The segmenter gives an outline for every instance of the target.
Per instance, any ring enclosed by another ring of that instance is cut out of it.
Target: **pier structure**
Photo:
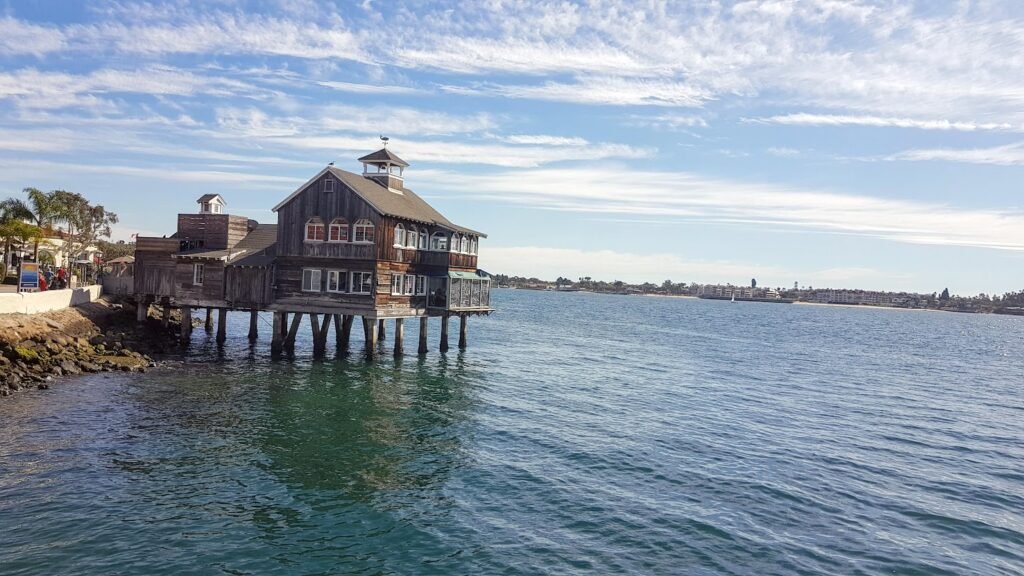
[[[259,312],[272,312],[271,346],[272,354],[293,353],[303,321],[309,321],[314,356],[324,356],[332,325],[338,353],[347,353],[354,319],[360,317],[368,356],[374,356],[384,341],[392,342],[395,356],[404,355],[406,320],[420,319],[416,353],[427,354],[430,317],[442,321],[439,351],[447,352],[449,318],[459,317],[459,348],[468,347],[468,317],[490,313],[490,277],[477,268],[478,246],[484,234],[452,223],[404,184],[405,161],[385,148],[359,159],[363,166],[361,175],[328,165],[274,207],[277,224],[263,224],[227,213],[227,204],[220,195],[206,194],[198,199],[199,214],[179,214],[177,231],[169,238],[137,238],[135,292],[141,320],[152,303],[162,307],[165,321],[173,307],[182,311],[182,340],[190,339],[194,312],[205,314],[204,327],[224,343],[228,310],[249,311],[249,341],[259,339]]]

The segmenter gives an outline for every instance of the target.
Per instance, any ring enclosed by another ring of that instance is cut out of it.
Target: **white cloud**
[[[780,186],[715,179],[684,172],[645,172],[642,186],[637,186],[635,174],[627,169],[606,166],[601,168],[569,168],[509,171],[492,174],[469,175],[437,171],[417,171],[417,179],[433,187],[479,199],[516,203],[542,209],[635,217],[656,217],[739,224],[750,226],[797,228],[858,235],[916,244],[960,246],[1024,251],[1024,214],[1010,211],[960,208],[923,202],[841,194]]]
[[[217,110],[217,122],[221,127],[229,130],[235,135],[242,134],[247,136],[262,137],[295,136],[303,134],[321,134],[333,132],[346,132],[373,135],[445,135],[480,132],[496,128],[494,118],[487,114],[456,115],[396,106],[364,106],[330,105],[303,108],[303,116],[272,117],[259,108],[237,108],[227,107]]]
[[[670,106],[699,107],[712,98],[712,93],[690,83],[643,78],[596,77],[580,79],[572,83],[556,82],[547,82],[543,84],[521,84],[517,85],[485,84],[472,87],[456,86],[442,86],[443,91],[466,95],[488,95],[522,99],[545,100],[576,103],[624,106]]]
[[[532,246],[491,246],[485,241],[481,244],[480,262],[487,272],[552,280],[558,277],[566,277],[572,280],[588,276],[597,280],[612,281],[619,280],[631,283],[655,282],[659,284],[666,279],[681,282],[746,284],[752,276],[757,278],[760,286],[789,286],[795,280],[817,287],[835,286],[890,287],[894,275],[863,267],[831,268],[823,270],[791,269],[748,262],[696,260],[689,260],[672,253],[635,253],[612,250],[588,250]]]
[[[533,144],[551,146],[583,146],[588,144],[588,140],[578,137],[570,137],[547,135],[529,135],[519,134],[500,137],[497,138],[504,142],[515,144]]]
[[[770,147],[766,150],[768,154],[779,157],[788,158],[793,158],[801,156],[802,152],[797,149],[785,147]]]
[[[14,55],[23,54],[28,54],[41,57],[46,54],[62,50],[66,46],[63,32],[56,28],[31,24],[8,17],[1,17],[0,22],[0,54]]]
[[[652,156],[654,150],[618,144],[597,143],[582,145],[510,145],[432,140],[404,139],[393,144],[391,149],[408,161],[430,162],[448,164],[472,164],[524,168],[535,167],[554,162],[591,160],[641,158]],[[332,155],[338,152],[365,153],[371,139],[346,136],[295,136],[276,140],[296,147],[322,150]]]
[[[388,85],[377,85],[354,83],[335,81],[319,81],[319,85],[343,92],[363,94],[399,94],[403,95],[412,94],[421,94],[428,92],[425,90],[411,87]]]
[[[917,149],[905,151],[889,156],[888,160],[915,161],[943,161],[963,163],[1009,166],[1024,165],[1024,143],[1015,143],[1007,145],[986,148],[964,149],[949,148],[939,149]]]
[[[956,131],[972,132],[977,131],[1021,131],[1024,126],[1017,126],[1007,123],[982,123],[966,121],[953,121],[942,119],[922,119],[853,115],[795,113],[783,115],[757,118],[745,118],[744,122],[755,123],[806,126],[853,126],[909,128],[927,130]]]

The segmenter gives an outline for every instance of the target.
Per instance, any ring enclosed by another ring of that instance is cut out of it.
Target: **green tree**
[[[950,295],[948,289],[949,288],[944,288],[939,298],[942,301],[947,301],[950,299]]]
[[[7,224],[13,221],[24,221],[32,218],[32,214],[29,208],[21,200],[13,198],[8,198],[0,202],[0,226]],[[3,242],[3,247],[4,257],[2,262],[3,266],[3,270],[0,274],[0,280],[6,276],[6,272],[11,264],[11,256],[13,244],[12,236],[5,236]]]
[[[44,235],[52,232],[53,226],[61,217],[56,197],[56,191],[47,193],[32,187],[22,190],[27,196],[27,206],[31,213],[31,219],[35,225],[41,229]],[[34,240],[33,259],[37,259],[41,238]]]

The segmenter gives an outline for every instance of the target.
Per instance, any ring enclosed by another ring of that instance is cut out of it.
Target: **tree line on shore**
[[[31,187],[23,189],[24,198],[10,197],[0,201],[0,245],[3,249],[4,259],[0,266],[6,276],[6,269],[12,262],[12,248],[26,249],[31,246],[32,260],[39,261],[40,244],[47,238],[56,239],[65,254],[73,255],[81,252],[91,246],[96,246],[105,252],[103,244],[116,250],[117,245],[102,240],[111,236],[111,226],[118,222],[118,216],[101,205],[94,205],[80,194],[63,190],[44,191]]]
[[[660,284],[650,282],[638,283],[629,283],[618,280],[613,281],[595,280],[591,277],[581,277],[574,281],[565,277],[559,277],[553,281],[530,277],[496,274],[491,277],[499,287],[563,290],[570,289],[602,293],[689,296],[698,296],[703,285],[696,283],[676,282],[667,279]],[[1024,315],[1024,290],[999,295],[982,293],[975,296],[951,295],[947,287],[940,292],[925,294],[898,292],[882,292],[891,295],[900,301],[899,307],[920,308],[973,312],[988,312]],[[809,300],[816,291],[813,287],[797,288],[776,288],[779,297],[797,300]],[[839,291],[860,292],[867,291],[835,289]],[[756,281],[752,280],[752,286],[756,287]]]

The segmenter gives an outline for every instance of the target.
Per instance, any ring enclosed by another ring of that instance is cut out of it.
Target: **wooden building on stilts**
[[[441,320],[441,352],[448,351],[450,317],[459,317],[459,348],[466,348],[469,316],[491,313],[489,277],[477,268],[477,252],[482,233],[452,223],[404,184],[405,161],[385,148],[359,159],[364,169],[360,175],[328,165],[274,207],[279,223],[270,226],[224,213],[227,204],[217,194],[200,197],[200,214],[179,214],[177,232],[170,238],[138,238],[135,291],[141,319],[150,304],[163,305],[166,320],[170,306],[182,309],[182,338],[188,338],[194,308],[207,309],[207,329],[212,329],[212,310],[218,310],[217,342],[224,342],[227,310],[250,310],[250,339],[257,338],[259,310],[273,312],[272,352],[292,352],[303,320],[309,318],[315,355],[325,354],[329,335],[333,330],[338,351],[347,353],[351,328],[358,316],[370,357],[386,337],[386,324],[391,322],[394,355],[404,354],[406,320],[419,319],[417,352],[426,354],[429,317]]]

